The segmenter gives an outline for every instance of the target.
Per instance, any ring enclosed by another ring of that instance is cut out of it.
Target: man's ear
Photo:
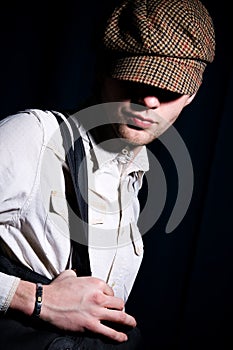
[[[188,97],[188,98],[185,104],[186,105],[190,104],[193,100],[196,95],[196,92],[194,93]]]

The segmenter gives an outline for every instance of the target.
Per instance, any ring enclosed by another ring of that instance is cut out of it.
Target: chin
[[[117,127],[117,133],[119,137],[123,139],[130,144],[137,146],[142,146],[151,143],[156,137],[154,133],[147,131],[149,130],[139,129],[133,128],[125,124],[118,124]]]

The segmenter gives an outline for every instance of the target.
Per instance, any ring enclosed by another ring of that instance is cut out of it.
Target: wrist
[[[37,284],[26,281],[21,280],[19,283],[14,295],[12,299],[10,304],[10,308],[16,310],[20,311],[28,315],[32,315],[34,310],[35,305],[36,285]]]

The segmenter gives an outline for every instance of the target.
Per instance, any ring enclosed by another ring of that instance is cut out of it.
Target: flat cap
[[[110,58],[110,63],[109,74],[114,78],[132,81],[147,84],[183,94],[191,94],[197,91],[202,82],[203,74],[207,64],[213,61],[215,53],[215,33],[212,19],[206,7],[198,0],[123,0],[115,9],[108,20],[103,39],[104,47]]]

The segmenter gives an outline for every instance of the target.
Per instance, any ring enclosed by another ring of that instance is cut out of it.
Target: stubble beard
[[[141,129],[137,129],[126,124],[115,124],[114,127],[118,136],[122,139],[127,143],[133,146],[141,146],[146,145],[154,141],[159,135],[159,131],[157,130],[151,130],[145,129],[147,130]]]

